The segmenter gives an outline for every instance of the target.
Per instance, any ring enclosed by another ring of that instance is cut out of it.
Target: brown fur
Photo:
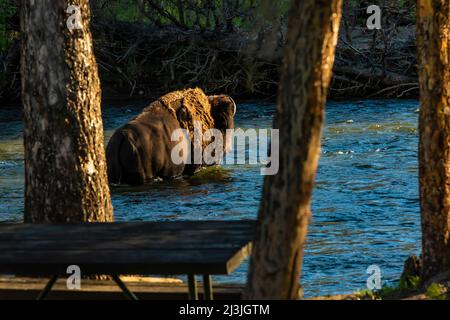
[[[140,184],[148,182],[155,178],[171,178],[185,174],[193,174],[200,165],[176,165],[171,162],[170,155],[171,150],[178,142],[171,142],[171,133],[175,130],[180,128],[188,130],[192,141],[194,133],[194,122],[199,121],[202,125],[202,132],[215,127],[214,118],[218,119],[219,128],[224,134],[226,129],[234,127],[232,108],[235,102],[229,96],[219,96],[209,97],[199,88],[171,92],[153,102],[147,107],[140,114],[113,134],[107,148],[108,172],[110,182],[117,183]],[[213,104],[214,110],[212,110],[210,100]],[[204,148],[208,142],[204,142]]]

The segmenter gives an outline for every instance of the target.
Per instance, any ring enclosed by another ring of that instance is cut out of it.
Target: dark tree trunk
[[[446,0],[419,0],[417,4],[417,38],[419,69],[420,97],[420,117],[419,122],[420,132],[419,155],[419,172],[422,233],[423,281],[437,274],[450,269],[450,2]]]
[[[113,220],[113,213],[106,173],[103,128],[101,113],[101,94],[96,61],[94,56],[92,38],[89,27],[90,19],[89,0],[23,0],[21,7],[22,51],[21,63],[22,83],[22,95],[24,111],[25,177],[25,222],[64,222],[95,221],[104,222]],[[81,10],[83,28],[71,31],[66,27],[66,22],[70,15],[66,11],[69,5],[77,5]]]
[[[333,65],[342,5],[341,0],[306,0],[292,1],[288,29],[288,38],[280,84],[277,111],[273,126],[280,129],[280,168],[277,175],[265,177],[263,195],[259,213],[259,222],[251,259],[246,298],[253,299],[295,299],[299,297],[299,278],[303,255],[303,246],[310,217],[310,202],[320,150],[320,141],[324,115],[324,108]]]

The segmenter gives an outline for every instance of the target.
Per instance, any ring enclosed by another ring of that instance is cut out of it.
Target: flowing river
[[[391,284],[398,280],[404,261],[408,255],[420,253],[420,223],[418,193],[417,160],[418,134],[417,130],[418,102],[413,100],[371,100],[359,102],[329,102],[327,106],[326,124],[322,140],[322,148],[316,186],[313,196],[313,216],[309,229],[302,273],[302,283],[306,297],[328,294],[348,293],[365,288],[368,275],[365,270],[372,264],[380,266],[384,284]],[[227,165],[205,169],[190,179],[171,181],[164,181],[141,187],[113,187],[112,197],[116,221],[192,220],[256,219],[263,181],[259,165]],[[23,183],[24,177],[21,115],[18,108],[0,108],[0,222],[21,222],[23,215]],[[254,128],[271,128],[275,106],[272,102],[239,103],[235,126],[243,129]],[[110,137],[114,129],[123,124],[141,110],[146,104],[133,102],[133,105],[109,105],[103,109],[106,140]],[[244,263],[232,276],[214,278],[221,282],[245,282],[248,264]]]

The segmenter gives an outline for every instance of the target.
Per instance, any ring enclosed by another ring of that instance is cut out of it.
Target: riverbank
[[[104,98],[109,100],[126,99],[154,99],[168,92],[182,88],[199,86],[209,93],[226,93],[243,100],[260,99],[275,100],[277,94],[279,70],[281,64],[282,48],[278,46],[271,57],[264,57],[265,48],[254,48],[255,43],[242,43],[249,36],[244,34],[229,36],[214,41],[205,39],[203,35],[187,35],[181,38],[178,31],[150,31],[138,39],[130,40],[135,33],[125,33],[129,26],[121,28],[124,44],[109,43],[97,31],[96,51]],[[353,29],[350,40],[346,40],[345,30],[342,30],[337,49],[334,73],[330,88],[329,98],[336,100],[345,99],[382,98],[418,98],[418,84],[415,64],[414,29],[410,26],[397,28],[389,44],[382,43],[383,34],[371,35],[364,28]],[[17,43],[11,50],[8,66],[9,74],[0,91],[0,100],[17,101],[20,96],[19,51]],[[117,39],[118,33],[113,33]]]
[[[122,281],[126,283],[127,287],[142,300],[184,300],[188,299],[188,287],[186,283],[178,279],[155,278],[149,277],[127,277],[121,276]],[[66,279],[62,278],[57,281],[52,292],[47,299],[52,300],[119,300],[124,299],[123,293],[112,280],[99,280],[87,279],[83,280],[80,290],[70,290],[67,288]],[[34,300],[45,286],[49,279],[45,278],[37,278],[6,276],[0,276],[0,300]],[[383,297],[365,292],[360,292],[348,294],[340,294],[325,296],[321,296],[306,298],[306,300],[441,300],[446,297],[437,295],[431,290],[427,292],[422,292],[417,290],[401,291]],[[219,284],[214,286],[214,300],[241,300],[245,286],[242,282],[233,284]],[[200,283],[199,288],[199,298],[202,299],[203,295],[203,287]]]
[[[154,99],[170,91],[188,87],[201,87],[208,93],[227,93],[238,99],[276,99],[279,74],[286,38],[286,13],[282,9],[278,18],[261,18],[254,9],[248,9],[250,17],[246,24],[237,22],[229,28],[215,28],[199,27],[194,24],[182,23],[176,19],[170,23],[163,19],[158,23],[152,23],[138,15],[134,18],[108,12],[104,7],[97,7],[97,1],[93,1],[92,31],[94,39],[94,45],[102,86],[104,99]],[[368,30],[366,24],[365,5],[345,4],[336,53],[334,72],[329,95],[331,99],[400,98],[418,98],[418,92],[413,5],[383,7],[383,21],[381,30]],[[9,18],[7,26],[8,43],[0,53],[0,101],[12,100],[17,102],[20,98],[20,37],[18,16],[16,12]],[[123,12],[124,8],[116,11]]]

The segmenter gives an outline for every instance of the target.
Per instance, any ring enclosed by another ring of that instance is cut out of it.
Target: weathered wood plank
[[[186,222],[150,222],[103,224],[42,225],[8,224],[0,225],[0,272],[6,273],[51,274],[56,272],[64,273],[68,265],[76,264],[80,266],[84,274],[98,273],[111,274],[149,274],[153,273],[166,274],[230,274],[248,256],[255,226],[254,221],[218,221]]]
[[[79,230],[85,229],[106,230],[138,230],[142,231],[149,230],[157,230],[155,231],[166,230],[195,229],[197,230],[208,229],[212,230],[225,229],[237,229],[255,225],[255,220],[213,220],[211,221],[170,221],[148,222],[143,222],[139,221],[135,222],[96,223],[53,224],[49,223],[37,224],[15,223],[0,223],[0,229],[4,232],[10,230],[15,231],[25,229],[29,232],[34,232],[43,233],[46,227],[55,229],[72,231],[75,227]]]
[[[0,240],[25,239],[78,239],[81,233],[84,237],[99,239],[106,238],[116,238],[120,236],[130,237],[135,236],[159,235],[164,236],[176,235],[178,237],[181,235],[194,235],[198,233],[214,235],[215,234],[238,234],[247,232],[254,229],[254,221],[200,221],[148,222],[124,223],[116,223],[68,224],[0,224]]]
[[[204,249],[214,250],[240,248],[248,243],[248,240],[243,237],[240,239],[225,237],[222,239],[208,239],[213,243],[208,243],[204,241],[192,241],[188,240],[184,241],[161,239],[152,243],[145,241],[133,239],[105,241],[98,241],[89,246],[89,251],[106,250],[156,250],[162,248],[166,250]],[[39,250],[43,248],[47,251],[60,250],[79,250],[86,249],[87,242],[83,240],[67,240],[66,239],[57,241],[47,240],[17,241],[4,241],[0,242],[0,251],[14,251]]]
[[[3,234],[0,240],[0,244],[3,242],[10,242],[15,241],[19,242],[43,240],[47,240],[54,241],[58,240],[75,241],[77,240],[86,242],[94,240],[103,241],[110,241],[122,239],[127,239],[139,241],[154,242],[154,241],[179,240],[183,239],[187,241],[203,241],[206,239],[221,239],[226,237],[232,239],[248,239],[248,233],[253,231],[253,229],[249,228],[248,229],[238,230],[218,230],[214,231],[206,230],[185,230],[165,232],[165,231],[156,232],[126,233],[121,233],[113,231],[107,232],[106,231],[100,232],[93,231],[85,232],[58,233],[49,231],[48,233],[32,235],[32,237],[28,236],[20,237],[24,233],[23,231],[12,234]]]
[[[70,251],[64,254],[59,254],[59,251],[38,251],[34,252],[24,251],[12,251],[0,259],[0,273],[13,274],[42,274],[65,273],[68,265],[78,265],[84,274],[185,274],[193,273],[198,274],[231,274],[247,255],[241,252],[229,252],[205,251],[200,254],[193,250],[178,254],[176,250],[168,251],[156,251],[134,253],[123,253],[115,251],[105,251],[95,252],[95,259],[91,252]]]

